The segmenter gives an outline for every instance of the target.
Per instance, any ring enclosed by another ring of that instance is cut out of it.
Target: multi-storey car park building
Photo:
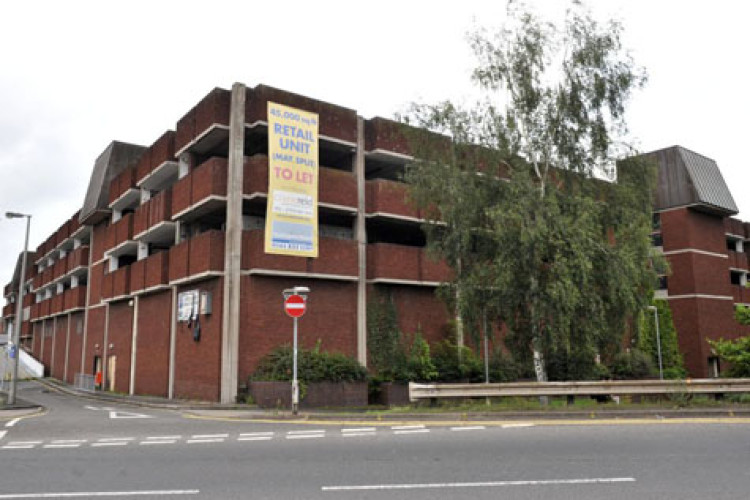
[[[232,401],[260,358],[277,345],[291,342],[291,323],[282,310],[282,290],[297,285],[311,288],[308,312],[300,323],[301,344],[311,346],[320,341],[322,346],[366,361],[366,312],[368,296],[383,292],[395,303],[401,329],[421,332],[432,343],[444,337],[450,314],[433,293],[438,284],[451,278],[448,267],[427,257],[419,212],[406,202],[406,187],[398,179],[410,157],[409,145],[394,122],[381,118],[366,120],[349,109],[261,85],[251,88],[236,83],[230,91],[216,88],[149,147],[113,141],[97,159],[82,208],[30,254],[23,307],[22,345],[55,377],[73,383],[76,374],[102,373],[106,388],[125,393]],[[656,208],[654,241],[662,246],[674,270],[660,294],[669,299],[688,369],[693,376],[715,375],[716,364],[705,339],[747,334],[733,320],[733,305],[748,302],[746,241],[750,238],[750,225],[728,217],[738,212],[715,163],[679,147],[653,153],[660,163],[660,180]],[[319,114],[319,257],[311,258],[266,254],[263,245],[269,172],[266,106],[269,101]],[[5,289],[4,326],[7,332],[15,316],[15,300],[21,265]],[[197,299],[185,315],[185,296]]]

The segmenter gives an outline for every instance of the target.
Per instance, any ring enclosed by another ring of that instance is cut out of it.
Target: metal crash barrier
[[[565,382],[474,383],[458,384],[429,384],[409,383],[409,396],[411,401],[451,398],[521,397],[564,396],[604,396],[682,394],[707,394],[750,393],[750,379],[688,379],[684,380],[593,381]]]

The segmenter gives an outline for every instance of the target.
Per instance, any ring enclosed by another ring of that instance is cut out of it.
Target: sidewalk
[[[557,408],[546,410],[522,411],[475,411],[465,412],[455,411],[415,410],[403,413],[361,409],[302,409],[296,417],[288,410],[264,409],[243,404],[225,404],[201,401],[178,400],[147,396],[131,396],[99,391],[92,392],[80,390],[54,379],[36,380],[49,389],[102,402],[111,402],[146,408],[155,408],[179,411],[198,418],[218,418],[252,420],[305,421],[349,421],[372,422],[421,421],[436,424],[452,422],[491,422],[546,421],[552,422],[573,421],[606,421],[690,419],[745,420],[750,419],[750,406],[735,406],[696,408],[666,408],[662,407],[642,408],[597,408],[575,409]],[[4,409],[0,408],[0,419],[12,411],[25,411],[21,409]],[[33,406],[33,411],[40,411],[39,407]]]

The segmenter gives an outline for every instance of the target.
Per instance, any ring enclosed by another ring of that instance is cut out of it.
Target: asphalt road
[[[702,424],[556,425],[519,424],[496,426],[479,423],[460,426],[413,423],[409,425],[297,424],[187,418],[182,412],[103,404],[53,392],[44,393],[38,385],[23,386],[19,396],[48,407],[46,415],[0,422],[0,499],[45,498],[311,499],[548,499],[744,499],[750,495],[750,424]]]

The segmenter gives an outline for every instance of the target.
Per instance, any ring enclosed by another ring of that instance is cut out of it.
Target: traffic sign
[[[284,308],[287,315],[291,317],[296,318],[300,317],[305,314],[306,309],[306,305],[304,297],[294,294],[296,295],[291,295],[285,300],[284,304]]]

